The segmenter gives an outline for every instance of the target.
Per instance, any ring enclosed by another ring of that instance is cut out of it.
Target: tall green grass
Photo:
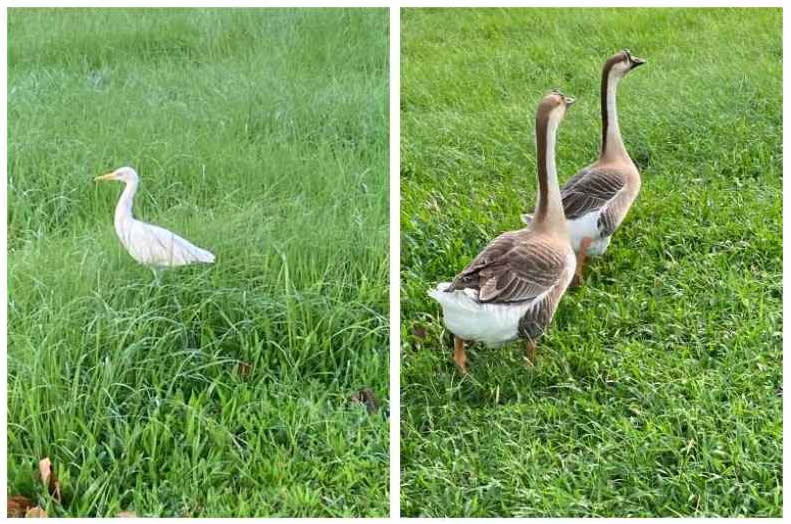
[[[122,510],[160,516],[382,516],[388,513],[388,421],[383,411],[371,416],[347,399],[359,389],[369,385],[386,404],[388,383],[387,316],[388,18],[386,10],[237,9],[219,10],[13,10],[9,13],[9,173],[8,493],[32,496],[56,516],[111,516]],[[92,183],[93,176],[125,164],[137,167],[142,179],[135,210],[139,218],[170,228],[217,255],[216,264],[168,271],[161,286],[122,249],[112,228],[112,215],[121,185]],[[62,504],[50,500],[34,474],[37,460],[49,455],[63,488]]]
[[[409,9],[402,14],[402,164],[401,168],[402,294],[402,510],[404,515],[495,516],[780,516],[782,512],[782,10],[554,9],[441,10]],[[620,83],[619,111],[625,143],[643,175],[643,191],[606,254],[586,268],[587,284],[564,297],[550,332],[539,347],[537,368],[526,369],[520,343],[491,351],[476,345],[469,351],[471,375],[463,379],[454,370],[439,307],[425,295],[427,288],[458,273],[497,233],[521,227],[519,213],[532,209],[536,191],[533,131],[535,109],[542,95],[555,86],[578,98],[559,130],[558,165],[562,182],[596,158],[600,139],[599,102],[600,67],[607,57],[625,46],[649,62]]]

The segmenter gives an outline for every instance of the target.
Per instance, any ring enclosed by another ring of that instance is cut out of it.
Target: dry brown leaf
[[[28,509],[25,515],[25,518],[48,518],[48,514],[42,507],[37,506],[32,508]]]
[[[248,377],[250,374],[252,370],[252,365],[248,363],[239,361],[241,362],[238,363],[237,370],[238,374],[242,377]]]
[[[137,516],[135,512],[131,511],[120,511],[116,516],[116,518],[137,518]]]
[[[353,403],[360,403],[365,405],[369,414],[377,411],[379,407],[379,402],[372,390],[366,387],[351,395],[350,400]]]
[[[412,330],[412,336],[416,339],[421,340],[426,338],[427,333],[425,327],[421,326],[417,325],[419,326],[415,326]]]
[[[39,462],[39,470],[42,482],[47,488],[49,493],[56,501],[61,502],[61,497],[60,486],[56,476],[53,471],[52,464],[48,456],[46,457]]]
[[[50,460],[47,456],[43,459],[39,461],[39,470],[41,479],[44,484],[48,485],[51,477],[52,471],[52,465]]]
[[[29,498],[22,496],[10,496],[7,501],[7,516],[10,518],[17,518],[24,517],[28,509],[32,508],[35,504]]]

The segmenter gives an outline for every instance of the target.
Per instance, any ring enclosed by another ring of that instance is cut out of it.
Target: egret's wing
[[[127,247],[134,258],[139,261],[146,264],[169,267],[179,266],[198,262],[211,263],[215,260],[213,254],[192,244],[187,240],[172,232],[158,226],[138,221],[129,230]]]

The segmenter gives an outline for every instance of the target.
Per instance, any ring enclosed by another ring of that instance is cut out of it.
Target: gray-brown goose
[[[450,283],[441,283],[428,293],[442,305],[445,326],[454,334],[454,360],[461,371],[467,373],[464,341],[480,341],[492,347],[520,338],[526,338],[528,361],[533,361],[537,342],[550,323],[558,304],[574,275],[575,259],[563,211],[555,163],[555,144],[557,128],[567,109],[574,101],[558,91],[554,91],[541,100],[536,114],[536,133],[539,187],[535,219],[524,229],[503,233],[495,239]]]
[[[575,278],[576,284],[582,284],[582,270],[586,256],[599,256],[605,252],[614,233],[623,221],[640,190],[641,182],[638,170],[626,151],[621,135],[617,116],[616,95],[618,83],[627,74],[646,62],[642,59],[634,56],[626,49],[610,57],[603,66],[601,85],[602,141],[600,156],[596,162],[584,168],[570,179],[561,190],[564,213],[568,222],[572,245],[577,255]],[[522,215],[526,224],[532,220],[531,215]]]

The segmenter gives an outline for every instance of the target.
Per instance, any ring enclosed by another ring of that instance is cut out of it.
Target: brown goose
[[[605,253],[613,234],[621,224],[640,190],[641,182],[638,170],[626,151],[619,128],[616,104],[616,92],[619,81],[629,72],[646,62],[642,59],[634,56],[626,49],[609,58],[603,66],[601,86],[602,140],[601,152],[597,161],[580,171],[567,182],[561,191],[564,212],[568,222],[572,245],[577,255],[575,275],[575,284],[582,284],[582,270],[586,256],[597,256]],[[532,215],[523,215],[524,222],[530,223]]]
[[[446,328],[455,335],[454,360],[461,371],[467,373],[464,341],[479,341],[493,347],[522,337],[527,339],[527,359],[532,362],[537,341],[547,328],[558,304],[573,277],[575,260],[563,211],[555,163],[555,143],[557,128],[567,108],[575,101],[554,90],[542,100],[537,110],[536,127],[539,190],[535,218],[525,229],[503,233],[495,239],[450,283],[441,283],[428,293],[442,305]]]

